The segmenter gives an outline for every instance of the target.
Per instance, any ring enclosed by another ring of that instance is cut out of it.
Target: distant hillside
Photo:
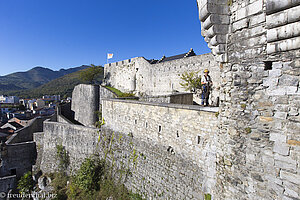
[[[33,89],[28,90],[24,90],[14,91],[5,92],[5,94],[18,96],[21,98],[34,98],[41,97],[44,95],[51,95],[58,94],[62,97],[66,96],[71,97],[72,92],[75,86],[79,84],[84,83],[80,78],[80,73],[83,71],[87,70],[87,68],[79,71],[74,72],[61,77],[53,80],[45,84]],[[102,74],[97,80],[99,83],[102,82],[103,77],[103,73]],[[102,67],[102,72],[105,72],[104,71]]]
[[[4,76],[0,76],[0,94],[1,94],[6,91],[32,89],[40,86],[50,81],[71,73],[87,68],[89,66],[79,66],[81,67],[77,67],[68,69],[62,69],[58,71],[54,71],[50,69],[42,67],[36,67],[28,71],[24,72],[18,72],[14,73]]]

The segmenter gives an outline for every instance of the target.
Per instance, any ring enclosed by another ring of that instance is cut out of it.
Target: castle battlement
[[[104,66],[105,68],[108,67],[112,67],[126,65],[130,64],[132,59],[127,59],[125,60],[112,63],[105,64]]]

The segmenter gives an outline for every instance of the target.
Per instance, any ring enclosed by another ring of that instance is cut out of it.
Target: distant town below
[[[0,98],[0,141],[3,142],[7,141],[16,131],[25,127],[29,125],[33,119],[39,117],[50,116],[54,114],[57,104],[63,102],[70,102],[71,98],[69,97],[62,100],[60,95],[45,95],[40,98],[34,99],[22,99],[17,96],[9,96],[1,95]]]

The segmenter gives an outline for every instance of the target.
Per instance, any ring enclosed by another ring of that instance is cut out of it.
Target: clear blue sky
[[[47,67],[55,70],[88,64],[105,65],[107,52],[114,53],[114,57],[110,62],[117,61],[139,56],[157,59],[164,55],[170,56],[186,52],[192,47],[198,55],[210,52],[201,34],[196,0],[0,0],[0,76],[17,71],[25,71],[37,66]]]

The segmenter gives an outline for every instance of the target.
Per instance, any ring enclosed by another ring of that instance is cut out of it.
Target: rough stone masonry
[[[300,118],[299,114],[300,98],[299,82],[300,68],[300,42],[299,23],[300,15],[300,1],[286,0],[282,1],[272,0],[254,0],[250,1],[242,0],[223,1],[211,0],[198,0],[198,4],[203,35],[216,56],[221,63],[220,110],[220,132],[217,136],[217,176],[216,193],[212,196],[216,199],[299,199],[300,189]]]
[[[139,102],[101,98],[103,115],[107,123],[99,133],[102,137],[114,134],[118,137],[122,134],[124,141],[117,144],[117,166],[121,167],[135,147],[139,154],[137,168],[126,183],[127,187],[142,194],[149,199],[204,199],[205,194],[211,194],[212,199],[224,200],[241,199],[280,199],[291,200],[300,199],[300,118],[299,114],[300,100],[299,78],[300,74],[300,49],[299,38],[300,0],[231,0],[227,1],[211,0],[197,0],[203,36],[212,50],[206,61],[210,69],[218,69],[219,90],[220,106],[217,110],[208,110],[182,105]],[[179,81],[164,83],[164,74],[180,71],[180,66],[192,66],[196,69],[201,70],[202,65],[194,61],[198,59],[194,56],[175,61],[171,61],[159,64],[152,64],[154,68],[148,68],[149,62],[141,57],[105,67],[106,77],[113,86],[123,91],[134,91],[151,95],[170,94]],[[97,140],[97,130],[91,127],[55,122],[45,122],[44,133],[39,133],[39,139],[43,141],[44,150],[41,167],[45,173],[56,168],[54,158],[55,146],[58,142],[63,144],[70,153],[72,169],[78,168],[83,159],[94,152],[103,155],[103,151],[95,147]],[[88,113],[84,110],[78,117],[91,116],[97,107],[97,92],[91,92],[90,86],[82,86],[81,91],[73,94],[86,93]],[[83,102],[74,96],[76,106]],[[139,62],[145,62],[144,68],[140,66]],[[199,56],[199,63],[204,60]],[[94,120],[90,118],[88,125]]]

